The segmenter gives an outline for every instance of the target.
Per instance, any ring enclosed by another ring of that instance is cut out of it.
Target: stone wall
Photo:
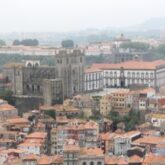
[[[39,109],[39,106],[43,104],[43,98],[39,97],[38,98],[36,97],[14,97],[15,99],[15,105],[18,110],[18,114],[21,115],[23,114],[21,113],[27,112],[34,109]]]

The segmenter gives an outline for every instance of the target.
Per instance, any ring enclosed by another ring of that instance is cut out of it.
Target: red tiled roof
[[[110,69],[118,69],[122,68],[127,69],[137,69],[135,70],[150,69],[148,70],[156,69],[156,67],[161,65],[165,64],[165,61],[163,60],[159,60],[155,61],[148,62],[144,61],[129,61],[116,64],[110,64],[106,63],[94,64],[93,63],[92,68],[105,69],[103,70]]]

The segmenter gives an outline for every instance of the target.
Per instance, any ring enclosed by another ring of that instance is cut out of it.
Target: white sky
[[[33,31],[58,32],[74,30],[82,30],[88,28],[97,28],[116,27],[133,25],[141,23],[150,18],[155,17],[165,17],[165,0],[0,0],[0,32],[14,32],[12,31],[21,32]]]

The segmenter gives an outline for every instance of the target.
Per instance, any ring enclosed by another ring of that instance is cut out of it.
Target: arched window
[[[30,62],[26,65],[29,67],[32,67],[32,64]]]
[[[87,165],[87,163],[85,162],[83,162],[82,165]]]
[[[98,165],[102,165],[102,163],[100,161],[96,164]]]
[[[90,162],[90,165],[94,165],[94,162]]]
[[[38,67],[40,65],[37,63],[35,63],[35,67]]]

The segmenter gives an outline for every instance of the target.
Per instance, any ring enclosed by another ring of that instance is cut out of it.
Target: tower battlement
[[[65,56],[67,55],[70,56],[68,55],[73,56],[80,56],[84,55],[84,50],[82,49],[58,49],[60,50],[56,50],[55,53],[56,56]]]

